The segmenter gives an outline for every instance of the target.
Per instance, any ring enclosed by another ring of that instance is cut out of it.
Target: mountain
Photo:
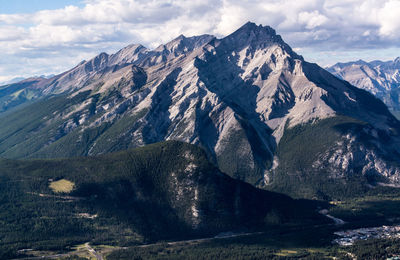
[[[13,78],[10,80],[2,82],[0,82],[0,86],[7,85],[19,82],[25,79],[26,78],[20,77],[16,77],[14,78]]]
[[[165,140],[177,140],[201,146],[207,153],[211,162],[231,176],[257,186],[284,192],[295,196],[304,197],[332,198],[350,193],[356,188],[361,193],[375,185],[382,184],[400,185],[399,153],[400,125],[382,102],[369,93],[339,79],[317,65],[307,62],[292,50],[271,27],[258,25],[249,22],[231,34],[221,39],[208,35],[193,37],[180,36],[172,41],[153,50],[149,50],[140,45],[131,45],[112,55],[102,53],[90,60],[81,63],[71,70],[51,78],[35,83],[41,94],[41,99],[0,116],[0,156],[8,158],[47,158],[96,155],[140,146]]]
[[[8,85],[0,86],[0,113],[2,113],[13,108],[14,108],[28,104],[32,101],[37,100],[41,95],[41,88],[46,80],[45,78],[39,77],[38,78],[34,77],[34,78],[25,79]]]
[[[385,62],[379,61],[366,62],[361,60],[354,62],[342,63],[338,63],[326,69],[333,74],[349,82],[353,85],[370,92],[382,100],[391,110],[398,111],[400,110],[400,56],[394,60]]]
[[[136,149],[94,157],[50,160],[0,160],[0,209],[1,233],[0,256],[3,260],[16,257],[17,250],[29,248],[40,250],[65,250],[65,246],[85,243],[131,245],[166,239],[181,239],[199,236],[213,236],[223,231],[247,231],[268,229],[278,224],[304,224],[329,223],[328,219],[317,214],[314,205],[304,201],[296,201],[284,195],[257,189],[246,183],[233,179],[222,173],[208,161],[204,152],[195,146],[178,142],[163,142]]]

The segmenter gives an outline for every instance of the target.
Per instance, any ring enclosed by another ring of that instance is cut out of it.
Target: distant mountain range
[[[349,82],[353,85],[370,92],[382,100],[391,110],[400,111],[400,56],[394,60],[385,62],[379,61],[366,62],[362,60],[344,63],[338,63],[326,69],[333,74]]]
[[[380,183],[395,185],[400,184],[400,124],[381,101],[369,93],[339,79],[317,65],[307,62],[292,50],[271,27],[248,23],[221,40],[209,35],[190,37],[181,36],[151,51],[139,44],[130,45],[111,55],[102,53],[90,60],[82,62],[70,70],[50,78],[34,78],[0,88],[1,125],[0,130],[0,156],[8,158],[46,158],[97,155],[145,145],[166,140],[177,140],[197,145],[205,150],[211,162],[218,166],[220,170],[235,178],[257,186],[301,197],[333,198],[364,191]]]
[[[0,82],[0,86],[10,85],[11,84],[18,83],[27,79],[29,78],[19,77],[14,77],[16,78],[12,78],[11,80]],[[42,78],[46,79],[51,78],[55,76],[54,74],[50,74],[48,75],[44,75],[29,77],[30,79],[35,78]]]
[[[11,80],[0,82],[0,86],[7,85],[20,82],[21,81],[25,79],[26,78],[20,77],[14,77],[16,78],[12,78]]]

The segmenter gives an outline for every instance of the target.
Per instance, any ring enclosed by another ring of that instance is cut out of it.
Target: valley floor
[[[180,241],[164,242],[126,247],[119,247],[100,245],[91,245],[87,243],[74,247],[72,252],[60,254],[53,252],[43,252],[37,251],[25,252],[32,256],[21,259],[148,259],[387,259],[382,257],[391,257],[400,255],[400,239],[373,239],[356,241],[350,246],[339,245],[332,243],[336,232],[340,228],[336,225],[321,225],[309,227],[292,227],[274,228],[267,232],[244,233],[238,234],[229,234],[208,238],[186,240]],[[381,257],[376,258],[377,254]]]
[[[289,226],[273,227],[267,231],[251,233],[225,233],[215,237],[177,241],[169,241],[125,247],[98,245],[87,243],[73,247],[71,251],[62,253],[56,252],[24,251],[25,259],[132,259],[263,259],[384,259],[400,255],[400,239],[395,238],[400,232],[396,233],[398,229],[394,228],[371,228],[367,229],[364,227],[376,227],[384,225],[393,226],[400,221],[400,201],[396,195],[372,196],[359,199],[332,202],[332,208],[322,213],[346,221],[342,225],[332,224],[309,226]],[[359,230],[384,230],[393,229],[390,236],[385,237],[379,236],[371,236],[367,238],[354,239],[353,244],[345,246],[332,242],[339,237],[333,233],[340,234],[352,229]]]

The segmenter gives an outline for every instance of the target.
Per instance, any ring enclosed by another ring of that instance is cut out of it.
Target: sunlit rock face
[[[366,91],[360,90],[334,76],[317,65],[307,62],[292,50],[271,27],[247,23],[225,38],[219,39],[209,35],[190,37],[181,36],[166,44],[150,50],[140,45],[130,45],[111,55],[102,53],[91,60],[82,62],[73,69],[49,79],[41,80],[32,85],[44,96],[65,95],[66,100],[80,100],[75,103],[69,103],[62,108],[55,107],[43,120],[43,125],[34,131],[45,131],[45,126],[55,125],[34,149],[29,153],[29,157],[52,157],[99,154],[139,146],[164,140],[178,140],[198,145],[206,150],[211,160],[223,171],[234,177],[256,185],[265,185],[274,181],[274,172],[299,157],[290,158],[290,162],[277,155],[281,141],[290,129],[304,125],[319,127],[318,122],[329,118],[348,117],[363,123],[365,127],[361,129],[369,137],[367,146],[358,132],[347,130],[337,131],[338,137],[322,150],[316,150],[309,156],[316,159],[302,171],[330,169],[329,177],[340,178],[353,172],[384,176],[383,181],[398,183],[399,168],[390,162],[399,160],[399,123],[388,111],[385,105]],[[4,157],[22,157],[27,156],[4,148],[0,153]],[[312,139],[292,144],[285,139],[285,145],[306,146],[310,143],[319,141]],[[191,216],[195,219],[201,215],[194,204]]]

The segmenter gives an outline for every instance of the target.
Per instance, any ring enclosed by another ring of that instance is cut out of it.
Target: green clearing
[[[224,231],[238,230],[255,231],[270,229],[281,223],[289,226],[308,225],[316,222],[329,223],[326,219],[315,213],[315,202],[294,200],[284,195],[257,189],[245,183],[232,179],[218,171],[208,160],[204,151],[193,145],[172,141],[159,143],[136,149],[93,157],[84,157],[65,159],[37,160],[18,160],[0,159],[0,259],[23,257],[24,253],[18,254],[18,250],[27,249],[43,252],[65,253],[71,251],[73,246],[90,242],[93,248],[97,245],[103,245],[123,247],[166,240],[179,240],[212,236]],[[192,209],[194,204],[203,215],[200,228],[194,230]],[[197,188],[197,199],[193,199],[195,192],[183,190],[185,199],[180,200],[176,190],[187,188],[187,182]],[[189,162],[197,166],[191,173],[187,172]],[[70,191],[67,196],[61,196],[57,191]],[[192,155],[190,159],[184,157],[188,152]],[[81,217],[95,215],[95,218]]]
[[[65,179],[60,179],[62,180],[54,181],[50,182],[49,187],[56,193],[70,193],[73,189],[75,185],[74,183],[70,181]]]
[[[143,247],[139,245],[164,241],[172,241],[214,236],[220,230],[233,230],[225,224],[231,223],[229,207],[234,188],[237,182],[222,174],[199,175],[199,194],[204,194],[201,200],[202,207],[212,213],[212,205],[218,209],[217,216],[226,215],[225,219],[210,215],[210,222],[214,225],[211,232],[193,234],[189,229],[184,229],[187,209],[191,209],[192,205],[189,196],[185,200],[185,204],[172,208],[176,194],[170,193],[173,182],[166,173],[173,172],[177,179],[185,182],[187,159],[183,155],[190,149],[199,174],[216,170],[207,160],[203,151],[194,146],[177,142],[164,142],[132,150],[99,156],[68,159],[38,160],[0,160],[0,238],[0,258],[5,259],[25,256],[17,250],[31,248],[39,255],[48,255],[60,253],[70,254],[69,260],[90,256],[81,245],[88,242],[98,252],[108,255],[107,259],[294,259],[347,259],[348,254],[374,255],[382,251],[386,242],[376,241],[373,247],[362,242],[350,248],[342,248],[331,244],[336,230],[400,223],[400,197],[399,189],[384,187],[375,188],[365,196],[326,203],[314,202],[316,206],[329,209],[329,214],[349,222],[344,226],[330,225],[330,221],[322,222],[298,205],[303,200],[293,201],[284,196],[260,190],[255,192],[253,186],[241,184],[240,193],[247,194],[244,199],[248,205],[243,211],[243,219],[254,219],[256,222],[244,222],[240,226],[257,227],[254,231],[263,231],[264,234],[212,240],[199,243],[164,243]],[[55,195],[49,184],[50,178],[65,188],[66,180],[74,184],[74,189],[66,196]],[[263,213],[260,204],[274,209]],[[97,215],[97,218],[81,218],[82,214]],[[302,205],[306,207],[310,202],[305,200]],[[164,212],[161,217],[154,212]],[[260,216],[264,223],[260,226]],[[366,257],[361,259],[375,259]]]

